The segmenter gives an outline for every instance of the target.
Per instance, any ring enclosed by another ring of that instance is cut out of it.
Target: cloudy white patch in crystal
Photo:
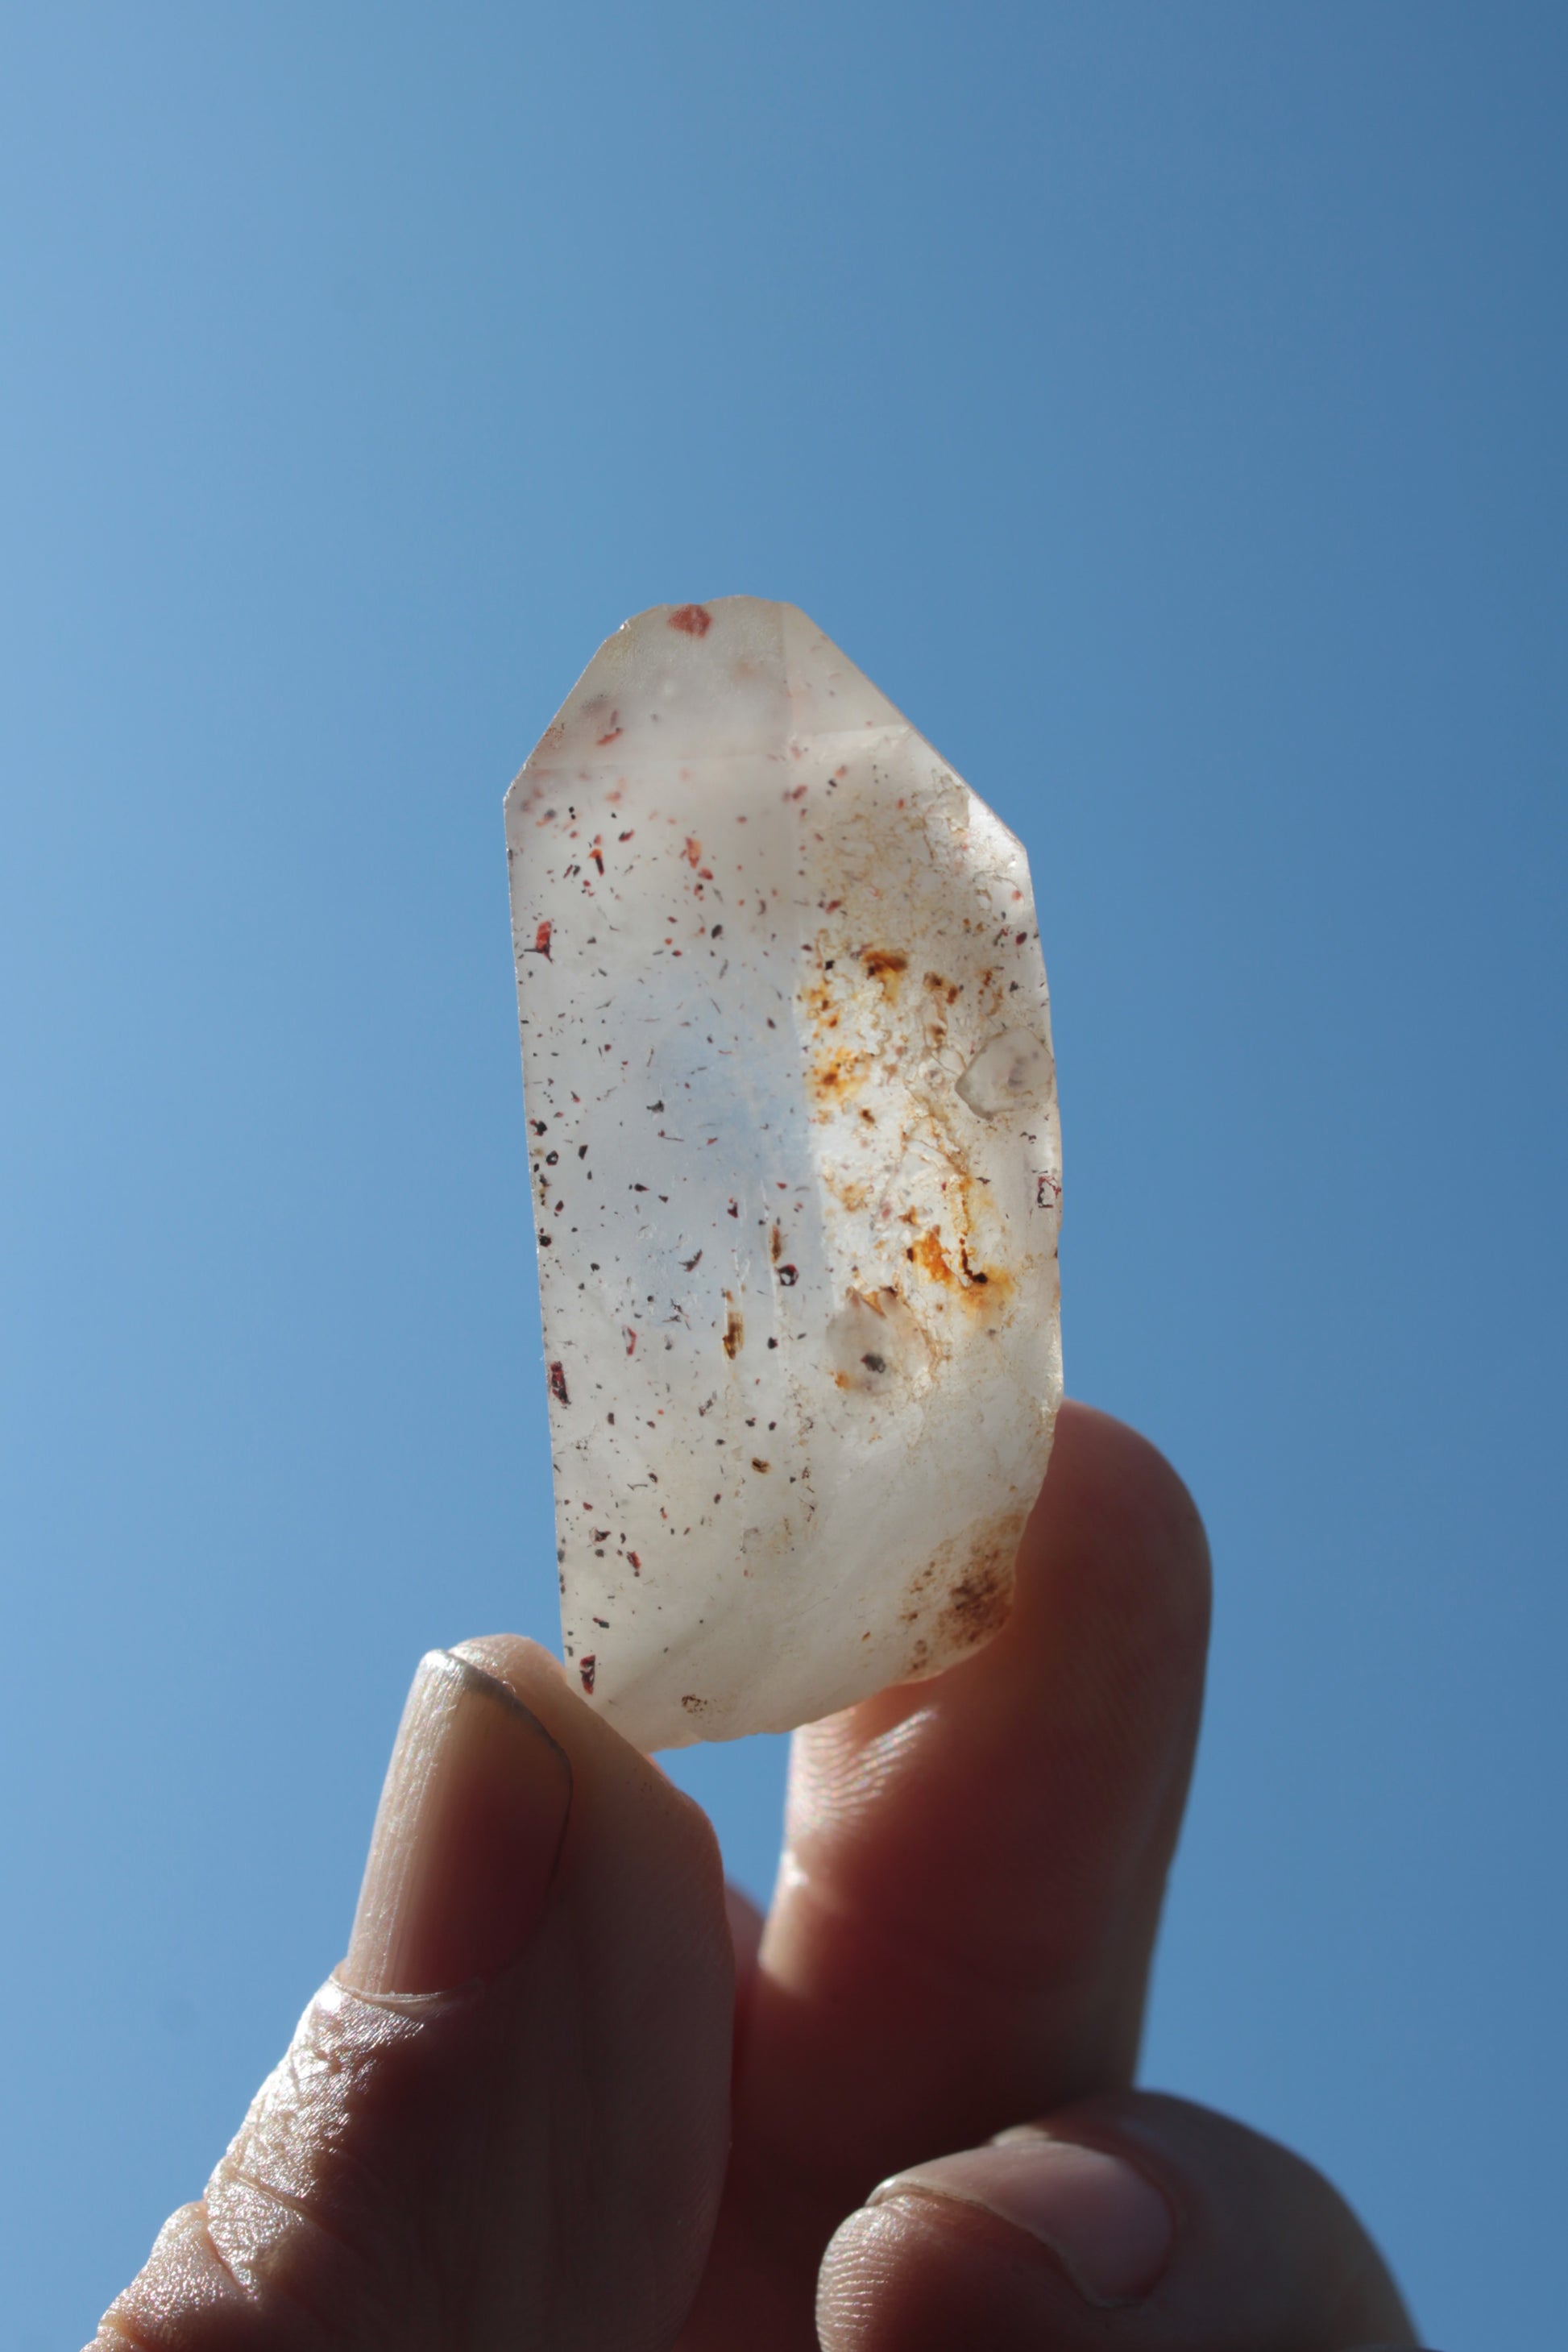
[[[1056,1255],[1061,1177],[1048,1002],[1026,863],[1020,845],[852,664],[795,607],[740,597],[643,613],[604,645],[508,794],[506,818],[553,1459],[564,1655],[584,1693],[645,1748],[794,1727],[900,1679],[933,1674],[988,1637],[1007,1612],[1017,1538],[1043,1476],[1061,1389]]]

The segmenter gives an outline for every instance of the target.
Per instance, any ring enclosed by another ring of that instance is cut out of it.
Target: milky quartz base
[[[1018,1534],[1041,1484],[1061,1390],[1057,1252],[1060,1169],[1047,983],[1022,847],[865,677],[795,607],[741,597],[644,613],[605,643],[510,792],[506,814],[553,1458],[565,1658],[585,1694],[645,1748],[796,1726],[900,1679],[931,1675],[988,1637],[1008,1610]]]

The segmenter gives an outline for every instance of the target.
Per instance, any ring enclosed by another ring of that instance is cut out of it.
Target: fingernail
[[[432,1652],[420,1662],[407,1699],[382,1794],[349,1948],[339,1976],[352,1989],[376,1995],[431,1993],[491,1974],[520,1953],[543,1911],[557,1863],[573,1790],[569,1760],[536,1718],[498,1678],[449,1652]]]
[[[1174,2222],[1166,2200],[1146,2178],[1129,2163],[1109,2153],[1030,2131],[910,2168],[879,2185],[869,2201],[876,2205],[903,2195],[952,2199],[983,2209],[1049,2247],[1085,2301],[1102,2308],[1141,2302],[1166,2268],[1173,2244]]]

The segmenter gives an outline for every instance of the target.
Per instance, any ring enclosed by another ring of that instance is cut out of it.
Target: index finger
[[[1208,1622],[1208,1550],[1195,1507],[1174,1472],[1148,1443],[1105,1414],[1064,1406],[1047,1480],[1019,1550],[1016,1596],[1009,1620],[985,1649],[930,1683],[902,1686],[796,1736],[781,1879],[762,1950],[737,2106],[737,2187],[752,2167],[798,2182],[805,2208],[826,2211],[923,2153],[973,2144],[1020,2116],[1131,2082],[1163,1890],[1184,1802],[1199,1719]]]

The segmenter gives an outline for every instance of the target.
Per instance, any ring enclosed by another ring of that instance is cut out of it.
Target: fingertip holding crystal
[[[936,1673],[986,1638],[1007,1613],[1017,1538],[1043,1477],[1061,1390],[1057,1252],[1061,1168],[1047,993],[1023,848],[849,660],[795,607],[739,597],[642,613],[604,645],[508,793],[506,819],[554,1471],[564,1654],[584,1694],[645,1748],[794,1727],[900,1680]]]

